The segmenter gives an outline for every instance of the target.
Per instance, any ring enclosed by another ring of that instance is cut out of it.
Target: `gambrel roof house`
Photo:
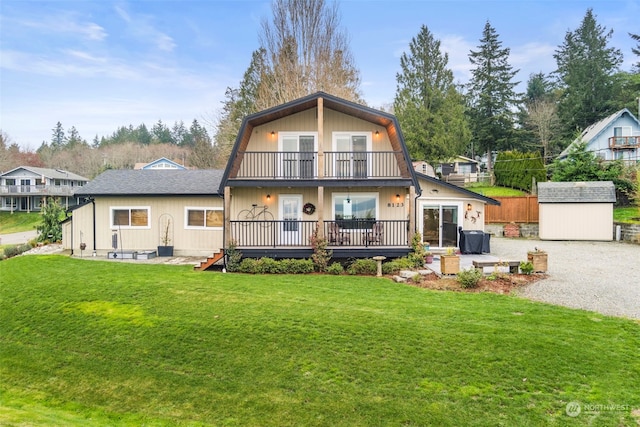
[[[134,165],[134,169],[146,169],[144,170],[153,169],[172,169],[183,170],[188,168],[178,163],[163,157],[148,163],[137,163]]]
[[[569,145],[559,156],[560,159],[566,158],[571,149],[577,144],[583,141],[587,142],[587,150],[591,151],[604,160],[621,160],[627,163],[635,163],[640,162],[640,121],[629,110],[625,108],[593,124],[585,129],[580,136]]]
[[[97,253],[106,253],[116,232],[126,247],[141,250],[154,248],[167,222],[162,219],[165,214],[171,215],[176,253],[183,255],[208,255],[223,251],[233,245],[246,257],[309,258],[313,252],[310,239],[315,233],[326,238],[335,258],[352,258],[382,255],[392,258],[406,255],[410,250],[410,241],[416,231],[429,232],[429,243],[432,248],[457,245],[457,227],[480,230],[484,227],[484,205],[496,201],[418,173],[414,169],[396,119],[393,115],[319,92],[282,105],[245,117],[224,171],[179,171],[165,170],[107,171],[77,194],[94,202],[74,211],[72,247],[78,247],[82,238],[90,248],[93,241],[86,239],[95,223]],[[453,234],[441,233],[441,229],[454,230]]]
[[[73,195],[74,190],[86,184],[89,179],[68,171],[27,166],[21,166],[0,174],[0,210],[9,211],[40,211],[43,203],[47,197],[54,197],[59,199],[63,207],[68,208],[76,205],[79,201]]]

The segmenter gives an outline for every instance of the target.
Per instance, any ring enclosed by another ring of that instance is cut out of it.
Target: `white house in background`
[[[588,127],[583,131],[579,138],[577,138],[559,155],[560,159],[566,158],[571,149],[580,142],[585,141],[587,144],[587,150],[591,151],[604,160],[620,160],[632,164],[640,162],[640,121],[629,110],[625,108],[611,115]]]
[[[69,208],[78,204],[78,198],[73,195],[74,191],[85,185],[89,179],[67,171],[27,166],[19,166],[0,175],[0,211],[22,211],[27,212],[40,211],[43,203],[47,197],[54,197],[59,199],[61,204],[64,208]]]
[[[148,163],[136,163],[133,169],[140,170],[176,170],[186,170],[186,167],[164,157]]]

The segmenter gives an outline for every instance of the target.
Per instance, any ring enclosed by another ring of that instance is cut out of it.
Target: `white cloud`
[[[176,45],[173,38],[156,28],[152,23],[153,20],[151,16],[138,14],[139,15],[134,15],[128,12],[122,7],[116,5],[114,8],[119,17],[126,23],[131,34],[139,40],[143,42],[152,44],[158,49],[164,52],[171,52],[175,49]]]
[[[38,30],[45,33],[53,33],[78,35],[86,39],[94,41],[103,41],[108,35],[105,29],[96,23],[92,22],[83,21],[74,13],[62,12],[54,16],[50,16],[39,21],[29,20],[16,20],[15,22],[17,25]]]

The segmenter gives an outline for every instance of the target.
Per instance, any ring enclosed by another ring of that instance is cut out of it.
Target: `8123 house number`
[[[404,202],[392,203],[390,202],[386,205],[389,207],[404,207]]]

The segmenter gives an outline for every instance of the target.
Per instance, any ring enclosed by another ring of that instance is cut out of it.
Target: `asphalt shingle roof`
[[[112,195],[217,195],[224,170],[108,170],[103,173],[75,192],[75,196]]]
[[[615,203],[616,199],[615,188],[613,182],[609,181],[595,181],[591,182],[544,182],[538,183],[538,203]]]
[[[62,170],[36,167],[28,166],[20,166],[0,175],[8,175],[13,172],[19,169],[23,169],[31,172],[36,175],[42,176],[53,179],[63,179],[81,181],[89,181],[89,179],[81,176],[74,173]]]

